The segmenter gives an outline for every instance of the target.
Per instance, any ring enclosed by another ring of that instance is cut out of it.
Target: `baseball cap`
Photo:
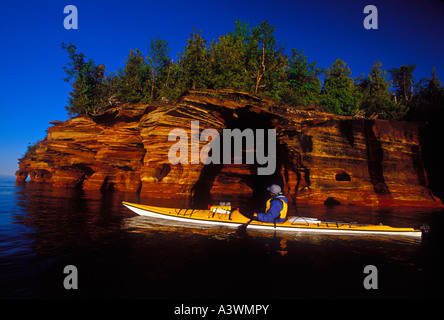
[[[281,192],[281,187],[278,185],[274,184],[267,188],[267,191],[269,191],[274,194],[277,195]]]

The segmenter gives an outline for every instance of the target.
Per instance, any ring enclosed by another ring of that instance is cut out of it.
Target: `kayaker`
[[[288,209],[288,200],[283,194],[281,189],[279,185],[274,184],[266,189],[270,192],[271,198],[267,201],[265,213],[254,213],[254,217],[263,222],[269,222],[273,223],[274,222],[278,223],[280,222],[284,222],[286,218]]]

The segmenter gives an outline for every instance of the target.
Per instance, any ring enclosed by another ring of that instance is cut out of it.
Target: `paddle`
[[[252,219],[250,219],[247,223],[240,225],[237,230],[237,233],[246,233],[246,229],[247,227],[251,222],[252,221],[254,220]]]
[[[246,231],[247,226],[254,220],[255,220],[253,214],[250,214],[246,215],[245,213],[245,216],[250,218],[250,220],[246,223],[243,224],[238,227],[237,231],[240,232],[245,233]]]

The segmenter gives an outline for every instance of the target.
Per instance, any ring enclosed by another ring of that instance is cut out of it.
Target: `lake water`
[[[74,190],[54,189],[49,186],[32,183],[16,184],[13,177],[0,179],[0,299],[174,299],[178,301],[194,299],[256,299],[260,300],[283,299],[331,299],[442,298],[444,279],[444,213],[419,210],[377,210],[340,206],[332,207],[291,207],[290,214],[368,223],[382,223],[394,226],[420,226],[426,222],[432,230],[420,240],[365,237],[326,236],[305,234],[285,235],[220,228],[194,228],[178,223],[160,224],[145,217],[136,216],[121,205],[122,201],[171,206],[188,206],[187,202],[182,200],[163,201],[140,198],[137,194],[115,192],[104,194],[97,192],[90,193]],[[73,264],[78,269],[78,289],[66,290],[64,267]],[[368,264],[377,267],[377,289],[367,290],[363,284],[365,278],[364,269]],[[232,201],[234,205],[246,206],[246,199],[223,199]]]

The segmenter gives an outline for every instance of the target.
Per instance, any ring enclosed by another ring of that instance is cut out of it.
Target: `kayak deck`
[[[397,228],[384,225],[361,224],[336,221],[322,221],[314,218],[292,217],[281,223],[269,223],[253,220],[243,215],[237,210],[227,213],[220,213],[209,210],[193,209],[182,209],[158,207],[123,202],[123,205],[139,215],[179,221],[187,221],[194,224],[207,225],[215,225],[237,227],[245,225],[249,228],[256,229],[295,232],[329,233],[344,234],[367,235],[378,235],[401,236],[422,237],[422,231],[414,228]]]

